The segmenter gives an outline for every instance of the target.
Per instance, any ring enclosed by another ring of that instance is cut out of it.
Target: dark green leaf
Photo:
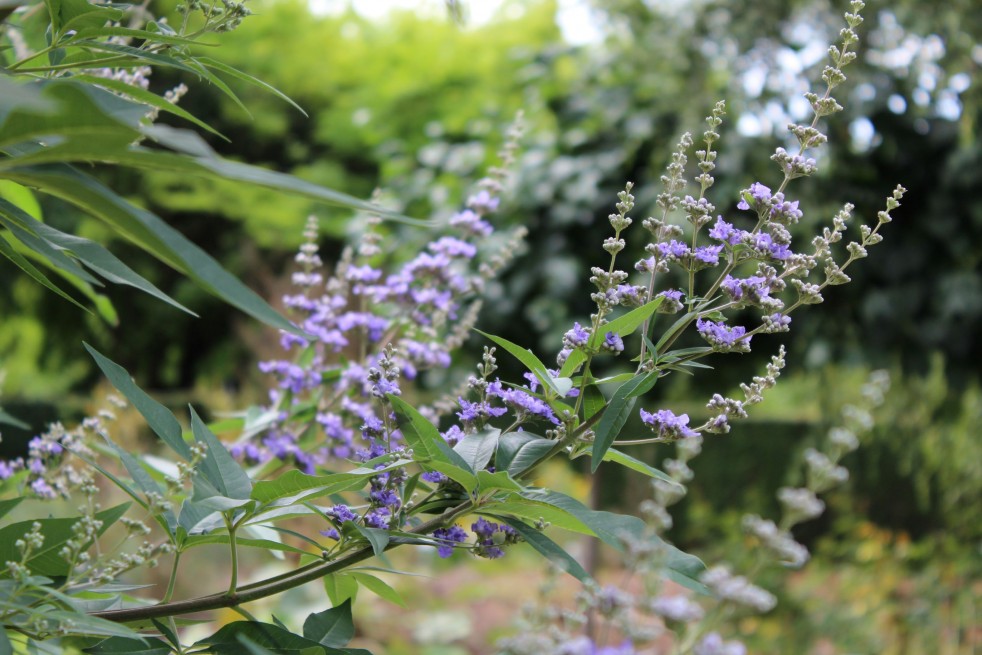
[[[317,652],[316,648],[322,645],[318,642],[295,634],[277,625],[250,621],[237,621],[226,625],[213,635],[194,644],[193,648],[198,649],[207,646],[209,650],[217,655],[242,655],[242,644],[239,638],[244,637],[253,643],[278,655],[284,654],[299,655],[304,652]]]
[[[583,401],[584,415],[585,419],[589,420],[606,406],[606,400],[596,384],[588,384],[584,390],[584,397]]]
[[[67,293],[57,286],[11,246],[3,234],[0,234],[0,253],[9,259],[32,278],[58,295],[87,312],[89,311],[85,306],[67,294]]]
[[[602,461],[603,457],[614,441],[628,419],[636,401],[636,390],[646,387],[650,388],[657,379],[657,372],[638,375],[631,380],[621,385],[614,394],[594,430],[595,434],[592,452],[592,471],[596,471]]]
[[[5,516],[22,502],[25,498],[22,496],[15,498],[0,500],[0,518]]]
[[[560,509],[575,517],[590,529],[596,536],[609,545],[619,550],[623,549],[623,537],[625,533],[629,534],[638,535],[644,531],[644,521],[637,517],[590,509],[577,500],[559,492],[540,489],[533,489],[521,493],[522,497],[544,503]]]
[[[49,518],[36,520],[41,524],[41,533],[44,537],[44,545],[33,553],[27,564],[33,573],[44,576],[55,577],[64,576],[68,571],[68,563],[57,554],[66,541],[74,536],[72,529],[79,518]],[[0,561],[21,561],[21,555],[14,543],[30,531],[35,520],[27,520],[12,524],[0,529]],[[130,502],[96,513],[96,518],[103,523],[97,532],[101,535],[130,508]]]
[[[436,427],[425,418],[413,407],[397,396],[387,395],[399,420],[399,426],[408,445],[412,447],[418,459],[422,461],[434,460],[443,462],[473,473],[468,464],[462,457],[449,446]]]
[[[172,648],[164,641],[155,637],[145,637],[141,640],[123,637],[111,637],[93,646],[84,649],[83,652],[95,655],[170,655]]]
[[[208,67],[212,68],[231,76],[239,80],[258,87],[278,97],[291,105],[307,117],[307,113],[303,109],[290,98],[272,86],[250,75],[221,62],[207,57],[198,57],[196,61]]]
[[[556,442],[527,432],[510,432],[500,437],[495,458],[495,466],[498,471],[506,471],[513,476],[516,477],[538,462],[556,446]]]
[[[297,333],[297,328],[274,310],[261,298],[224,269],[207,254],[153,214],[130,204],[94,179],[68,166],[55,165],[18,168],[4,171],[2,176],[60,198],[92,214],[147,251],[192,279],[207,291],[272,327]]]
[[[589,582],[592,578],[575,559],[561,547],[546,536],[539,530],[517,519],[504,517],[500,519],[517,531],[527,543],[548,559],[560,567],[566,572],[582,582]]]
[[[125,369],[102,355],[84,341],[83,344],[112,385],[129,400],[143,416],[153,431],[173,450],[184,459],[190,461],[192,456],[190,448],[183,438],[180,425],[172,413],[137,386]]]
[[[390,539],[390,533],[386,530],[355,525],[355,529],[369,542],[375,555],[379,556],[383,554],[389,543]]]
[[[319,613],[311,613],[304,622],[303,633],[305,638],[329,647],[341,647],[347,644],[354,635],[354,626],[352,618],[351,605],[350,600],[338,606]]]
[[[198,467],[198,471],[225,497],[237,500],[246,500],[251,499],[252,483],[248,475],[231,455],[227,449],[208,428],[200,418],[192,407],[190,407],[192,429],[195,439],[206,447],[207,455]]]

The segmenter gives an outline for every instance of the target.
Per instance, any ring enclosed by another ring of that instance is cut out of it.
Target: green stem
[[[237,554],[236,527],[228,515],[224,516],[229,535],[231,570],[229,588],[226,595],[233,598],[236,594],[238,580],[238,563]]]
[[[96,612],[93,616],[116,622],[140,621],[152,618],[167,617],[224,608],[230,608],[280,593],[349,567],[374,556],[372,546],[365,546],[333,561],[312,563],[285,574],[256,583],[240,587],[233,593],[226,592],[179,601],[166,602],[146,607],[138,607]],[[471,511],[475,505],[472,501],[467,501],[410,531],[414,534],[427,534],[453,521],[460,515]],[[397,547],[399,543],[391,543],[386,549]]]
[[[170,601],[173,595],[176,585],[178,569],[182,551],[178,550],[175,553],[170,578],[162,602],[166,603]]]

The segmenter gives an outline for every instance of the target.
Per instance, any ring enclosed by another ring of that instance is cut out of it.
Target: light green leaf
[[[349,575],[356,579],[360,584],[382,598],[402,607],[407,607],[407,603],[397,591],[381,579],[361,571],[350,571]]]
[[[495,452],[500,434],[500,429],[492,428],[477,433],[465,435],[452,449],[459,454],[472,471],[480,471],[486,468]]]
[[[397,396],[389,395],[387,396],[399,421],[399,426],[407,443],[414,451],[420,461],[430,461],[443,462],[473,474],[473,471],[465,460],[449,446],[436,427],[425,418],[413,407]]]
[[[531,350],[525,349],[506,339],[477,330],[474,330],[503,348],[521,362],[543,385],[551,390],[559,397],[563,397],[572,387],[572,381],[565,375],[561,374],[559,378],[554,378],[548,371],[546,367]]]
[[[605,454],[603,458],[604,461],[612,461],[649,477],[656,478],[675,484],[678,483],[665,473],[633,457],[614,448],[610,448]]]

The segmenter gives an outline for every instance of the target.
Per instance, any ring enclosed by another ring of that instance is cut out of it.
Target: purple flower
[[[716,223],[709,231],[710,237],[719,241],[733,245],[740,243],[741,239],[741,231],[734,228],[733,225],[723,220],[722,216],[718,216]]]
[[[724,324],[697,318],[697,330],[704,339],[716,350],[721,352],[734,351],[748,352],[750,337],[746,337],[746,328],[742,326],[729,327]]]
[[[489,236],[493,231],[492,226],[484,220],[474,211],[467,209],[452,216],[448,222],[451,226],[460,228],[479,236]]]
[[[714,266],[718,264],[720,254],[723,248],[722,244],[714,246],[704,246],[696,248],[693,254],[695,261],[707,265]]]
[[[689,419],[687,413],[677,416],[669,410],[660,410],[652,414],[641,409],[640,414],[642,421],[658,434],[659,438],[667,440],[675,440],[680,438],[697,436],[697,432],[688,427]]]
[[[488,396],[498,397],[506,404],[522,413],[543,418],[557,425],[561,423],[547,403],[519,389],[504,389],[499,380],[487,387]]]
[[[387,507],[377,507],[365,514],[365,526],[382,529],[387,529],[390,527],[391,513]]]
[[[659,313],[672,314],[677,313],[683,309],[683,304],[681,300],[683,293],[681,290],[674,290],[670,289],[658,293],[655,296],[665,298],[657,310]]]
[[[345,278],[350,281],[363,282],[373,282],[379,280],[383,272],[368,265],[362,266],[350,266],[345,272]]]
[[[460,257],[470,259],[477,255],[477,248],[473,245],[467,242],[453,237],[445,236],[432,243],[428,247],[432,252],[450,257]]]
[[[425,481],[436,484],[439,484],[447,481],[449,477],[437,471],[429,471],[422,473],[421,478]]]
[[[472,402],[459,397],[458,402],[462,411],[457,413],[458,417],[463,421],[467,422],[471,422],[482,418],[497,417],[501,416],[507,412],[507,408],[501,407],[491,407],[488,402]]]
[[[494,197],[486,190],[482,190],[468,198],[467,202],[467,206],[474,211],[480,214],[484,214],[492,212],[496,210],[500,202],[498,198]]]
[[[379,489],[371,491],[370,496],[371,500],[381,506],[396,508],[401,505],[401,500],[397,492],[391,489]]]
[[[669,242],[658,243],[656,246],[660,255],[664,258],[673,259],[679,259],[689,254],[690,252],[689,246],[674,239]]]
[[[607,332],[604,341],[601,346],[602,349],[613,353],[619,353],[624,351],[624,344],[622,338],[614,332]]]
[[[326,510],[325,513],[342,523],[348,521],[353,521],[357,519],[357,515],[353,512],[350,509],[347,505],[342,504],[338,504]]]
[[[736,207],[742,210],[749,210],[750,207],[746,199],[746,194],[749,194],[758,207],[763,204],[769,203],[771,199],[771,189],[755,181],[750,187],[741,194],[741,199]]]
[[[438,553],[441,558],[446,558],[450,557],[454,549],[454,544],[466,542],[467,536],[467,532],[458,526],[454,525],[448,528],[442,528],[438,529],[433,532],[433,537],[441,542],[438,546]]]
[[[465,435],[459,426],[453,425],[446,431],[442,433],[443,437],[451,447],[455,446]]]
[[[573,328],[565,333],[563,340],[564,345],[568,348],[572,349],[586,345],[589,338],[589,330],[584,328],[577,322],[575,322]]]

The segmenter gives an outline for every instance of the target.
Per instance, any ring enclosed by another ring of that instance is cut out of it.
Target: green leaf
[[[387,399],[391,402],[399,423],[399,427],[407,443],[415,452],[419,461],[430,461],[443,462],[473,474],[473,470],[463,458],[449,446],[436,427],[413,407],[397,396],[388,395]]]
[[[561,547],[546,536],[539,530],[519,520],[508,517],[502,517],[500,519],[518,532],[526,542],[545,557],[559,566],[566,572],[582,582],[586,583],[592,580],[591,576],[584,570],[580,563]]]
[[[207,427],[192,407],[190,407],[192,429],[195,439],[206,447],[207,455],[198,467],[198,471],[225,497],[237,500],[251,500],[252,483],[248,475],[239,464],[231,455],[225,446]]]
[[[597,332],[592,334],[587,347],[592,350],[599,349],[608,332],[612,332],[622,337],[630,335],[656,311],[663,301],[664,297],[658,297],[644,305],[636,308],[617,318],[601,326]],[[567,377],[573,374],[577,367],[587,359],[582,349],[575,349],[569,356],[560,371],[560,376]]]
[[[13,655],[13,648],[6,631],[4,627],[0,626],[0,655]]]
[[[0,500],[0,518],[5,516],[22,502],[26,498],[22,496],[9,499]]]
[[[510,475],[517,477],[532,466],[536,464],[556,446],[556,441],[543,438],[527,432],[510,432],[500,437],[495,458],[495,468],[499,471],[507,471]]]
[[[5,424],[24,430],[29,430],[30,426],[22,421],[13,416],[1,409],[0,410],[0,424]]]
[[[60,198],[82,209],[110,225],[116,231],[165,263],[188,276],[208,292],[272,327],[296,333],[298,329],[278,313],[261,298],[224,269],[212,258],[155,215],[130,204],[93,178],[65,165],[51,165],[17,168],[0,172],[0,176],[34,187],[40,191]]]
[[[606,406],[606,400],[596,384],[589,384],[584,390],[584,396],[583,403],[585,420],[589,420]]]
[[[89,311],[85,306],[70,296],[64,291],[52,282],[26,259],[12,247],[3,234],[0,234],[0,253],[9,259],[32,278],[58,295],[87,312]]]
[[[62,251],[68,252],[89,268],[110,282],[132,286],[192,315],[196,314],[171,298],[127,266],[102,246],[90,240],[65,233],[37,220],[4,200],[0,199],[0,223],[4,223],[20,241],[69,273],[95,284],[101,284],[78,267],[74,260],[65,256]]]
[[[303,626],[303,634],[305,638],[329,647],[341,647],[347,644],[354,635],[354,627],[351,609],[351,601],[349,600],[338,606],[319,613],[312,613],[306,619]]]
[[[375,555],[379,556],[383,554],[389,543],[390,539],[390,535],[389,531],[382,529],[354,525],[354,527],[370,544]]]
[[[162,111],[170,113],[184,119],[213,134],[227,141],[228,139],[222,134],[181,107],[156,94],[139,87],[117,80],[92,76],[85,74],[76,74],[71,79],[77,82],[83,82],[100,86],[122,94],[132,99]]]
[[[108,436],[104,435],[106,442],[117,454],[136,485],[148,497],[153,494],[164,496],[164,491],[144,468],[138,460],[112,441]],[[166,528],[173,535],[178,522],[171,509],[167,509],[162,514]],[[125,488],[129,493],[133,493]]]
[[[679,484],[665,473],[627,454],[610,447],[603,457],[603,461],[611,461],[620,464],[625,467],[650,477],[659,479],[676,484]]]
[[[272,86],[250,75],[221,62],[207,57],[198,57],[196,60],[203,65],[217,70],[233,77],[239,80],[260,88],[278,97],[294,107],[305,116],[308,114],[296,103],[289,97]]]
[[[190,461],[192,457],[190,448],[183,438],[180,425],[172,413],[138,387],[125,369],[101,354],[83,341],[83,345],[115,388],[126,397],[141,414],[155,433],[173,450],[184,459]]]
[[[170,655],[172,648],[164,641],[155,637],[145,637],[141,639],[135,639],[123,637],[111,637],[93,646],[84,649],[83,652],[95,655]]]
[[[500,433],[500,429],[492,428],[477,433],[465,435],[453,448],[468,465],[471,471],[480,471],[486,468],[495,452]]]
[[[124,16],[123,11],[105,6],[94,5],[84,0],[45,0],[49,13],[52,32],[57,37],[70,29],[80,29],[91,26],[100,26],[109,21],[118,21]]]
[[[308,475],[296,469],[292,469],[272,480],[260,480],[253,486],[251,498],[265,504],[289,498],[290,504],[314,497],[337,493],[361,486],[366,478],[397,468],[411,464],[411,460],[399,459],[379,469],[363,467],[348,472],[319,476]]]
[[[323,578],[324,587],[328,597],[332,603],[336,606],[340,605],[345,602],[352,601],[356,598],[359,587],[359,581],[346,572],[341,572],[328,575]]]
[[[627,421],[634,407],[638,390],[646,391],[652,387],[657,380],[657,371],[647,374],[637,375],[631,380],[621,385],[614,394],[594,430],[595,434],[592,452],[592,461],[591,470],[596,471],[608,450]]]
[[[193,649],[208,647],[208,651],[220,655],[242,655],[242,637],[261,647],[278,654],[300,655],[304,653],[317,653],[321,645],[316,641],[297,635],[277,625],[252,621],[238,621],[227,624],[214,634],[194,644]]]
[[[506,339],[477,330],[474,330],[503,348],[521,362],[527,369],[535,375],[544,386],[550,389],[559,397],[564,397],[572,387],[572,381],[566,376],[561,374],[559,378],[554,378],[548,371],[545,365],[529,350],[521,347]]]
[[[221,515],[218,511],[190,499],[184,499],[178,518],[178,525],[189,535],[201,532],[207,532],[218,527],[223,527],[224,525]]]
[[[509,491],[520,491],[525,488],[512,478],[507,471],[498,471],[491,473],[485,470],[477,472],[478,484],[478,488],[483,492],[498,489]]]
[[[354,578],[363,586],[382,598],[402,607],[407,607],[407,603],[397,591],[381,579],[361,571],[351,571],[347,574]]]
[[[36,519],[18,522],[0,529],[0,561],[21,561],[21,555],[14,543],[30,531],[35,520],[41,524],[41,533],[44,537],[44,542],[41,548],[33,552],[27,564],[34,574],[52,577],[59,577],[68,574],[68,563],[59,556],[58,552],[65,543],[74,536],[72,528],[80,518],[58,518]],[[125,503],[95,514],[96,519],[103,522],[98,531],[100,535],[123,516],[131,504]],[[1,575],[8,578],[9,574],[4,570]]]
[[[609,545],[619,550],[623,549],[623,533],[638,535],[644,531],[644,521],[637,517],[590,509],[577,500],[559,492],[540,489],[532,489],[521,493],[522,497],[550,505],[559,509],[574,517],[591,530],[596,536]]]

